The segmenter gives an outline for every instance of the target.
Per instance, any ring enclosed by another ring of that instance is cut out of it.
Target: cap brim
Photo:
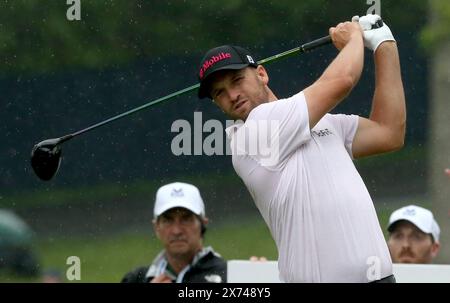
[[[393,226],[397,223],[401,221],[406,221],[414,225],[415,226],[424,233],[429,234],[431,233],[431,231],[426,229],[417,222],[414,221],[408,218],[399,218],[391,222],[388,226],[387,230],[390,232],[394,231],[393,230]]]
[[[167,203],[161,208],[156,212],[154,214],[155,217],[159,217],[161,215],[165,212],[171,209],[176,208],[184,208],[192,212],[197,215],[201,216],[201,210],[193,209],[195,208],[190,205],[189,205],[186,203],[184,203],[181,201],[174,200],[169,203]]]
[[[211,98],[208,91],[209,81],[207,80],[211,78],[209,77],[218,71],[223,70],[237,70],[242,69],[250,65],[249,63],[244,64],[240,63],[241,64],[232,64],[221,67],[216,69],[212,72],[204,77],[200,83],[200,85],[198,93],[198,98],[203,99],[207,97]]]

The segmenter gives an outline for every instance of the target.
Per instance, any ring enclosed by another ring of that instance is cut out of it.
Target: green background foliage
[[[421,39],[422,45],[424,49],[431,51],[435,51],[438,46],[444,41],[450,41],[450,2],[443,0],[430,0],[426,2],[428,2],[430,6],[429,9],[432,19],[425,27],[422,32]]]
[[[195,53],[219,44],[231,42],[248,45],[262,45],[285,36],[296,41],[302,37],[309,38],[326,33],[326,29],[357,14],[363,15],[369,7],[363,0],[339,2],[326,0],[314,1],[283,0],[277,1],[258,1],[242,0],[220,1],[203,1],[197,0],[168,2],[163,1],[93,0],[81,0],[81,20],[69,22],[66,18],[67,5],[64,1],[12,0],[0,2],[0,47],[4,69],[12,71],[40,71],[59,70],[69,68],[96,68],[112,65],[119,65],[142,58]],[[405,1],[382,1],[382,15],[396,31],[410,30],[414,31],[424,25],[427,12],[427,1],[409,0],[405,9]],[[429,29],[426,35],[426,41],[444,35],[445,23]],[[444,1],[433,1],[433,5],[448,19],[448,3]]]

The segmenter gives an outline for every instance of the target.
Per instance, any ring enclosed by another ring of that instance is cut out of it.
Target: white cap
[[[427,209],[417,206],[413,205],[409,205],[401,208],[397,210],[392,213],[389,220],[388,231],[391,231],[393,224],[398,221],[402,220],[406,220],[412,223],[422,231],[427,234],[431,234],[435,242],[439,242],[440,229],[431,211]]]
[[[190,184],[178,182],[174,182],[163,186],[159,188],[156,195],[156,199],[154,209],[154,218],[156,218],[166,211],[173,208],[180,207],[185,208],[202,217],[206,216],[205,215],[205,208],[204,203],[200,195],[198,188]]]

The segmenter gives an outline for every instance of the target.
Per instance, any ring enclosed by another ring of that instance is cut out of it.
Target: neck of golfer
[[[264,102],[261,103],[273,102],[278,100],[278,98],[268,86],[266,86],[266,94]],[[245,117],[245,119],[242,120],[245,121],[247,120],[247,117]],[[268,101],[265,101],[266,100]]]
[[[272,102],[278,100],[277,96],[275,96],[275,95],[270,88],[267,87],[268,93],[268,99],[269,101],[267,102]]]

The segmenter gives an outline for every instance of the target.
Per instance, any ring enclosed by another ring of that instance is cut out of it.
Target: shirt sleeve
[[[352,149],[352,145],[358,126],[359,116],[355,115],[337,114],[328,114],[331,122],[337,131],[344,144],[347,151],[349,155],[353,158]]]
[[[281,165],[287,159],[303,144],[310,140],[311,136],[309,125],[309,118],[307,106],[304,94],[301,92],[289,98],[263,104],[254,109],[250,114],[245,124],[251,134],[258,137],[258,147],[264,151],[256,155],[254,158],[263,165],[269,167],[275,167]],[[265,143],[271,147],[264,152]],[[258,131],[251,130],[254,126]]]

